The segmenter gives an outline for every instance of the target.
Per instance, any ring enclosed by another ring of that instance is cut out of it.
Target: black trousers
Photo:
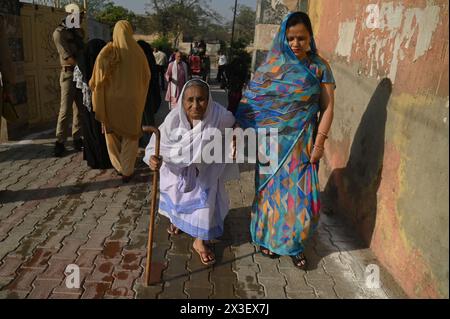
[[[226,66],[224,65],[218,67],[217,81],[220,82],[221,82],[223,76],[225,71]]]
[[[158,65],[158,75],[160,83],[160,86],[162,90],[165,90],[165,75],[166,69],[165,71],[165,66]]]

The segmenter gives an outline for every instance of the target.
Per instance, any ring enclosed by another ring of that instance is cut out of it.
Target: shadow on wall
[[[375,228],[377,209],[377,194],[381,181],[385,147],[385,133],[387,117],[387,108],[392,91],[392,82],[385,77],[378,85],[372,97],[362,118],[353,141],[348,162],[345,168],[337,169],[332,172],[324,191],[325,198],[329,205],[331,210],[343,216],[355,227],[367,246],[370,247],[372,236]]]

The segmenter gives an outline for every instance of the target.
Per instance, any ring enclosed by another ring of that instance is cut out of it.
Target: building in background
[[[6,0],[0,2],[0,12],[2,24],[8,38],[8,43],[16,74],[16,95],[18,99],[17,111],[19,115],[19,121],[15,123],[8,123],[8,129],[12,135],[26,127],[40,126],[44,124],[56,122],[58,114],[60,101],[60,88],[59,84],[60,66],[57,51],[53,41],[52,34],[55,29],[67,15],[63,8],[54,7],[54,1],[48,5],[40,5],[20,2],[16,0]],[[86,31],[86,41],[97,38],[107,41],[111,40],[111,31],[110,27],[97,21],[89,16],[83,23],[83,27]]]

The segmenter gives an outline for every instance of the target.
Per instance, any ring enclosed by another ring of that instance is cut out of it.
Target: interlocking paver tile
[[[53,158],[50,145],[55,142],[46,134],[26,145],[0,144],[0,298],[192,298],[232,299],[243,298],[289,298],[298,299],[321,298],[405,298],[404,294],[387,272],[382,268],[382,288],[373,290],[365,287],[365,268],[371,264],[378,264],[377,260],[338,216],[322,214],[318,232],[307,245],[306,254],[310,263],[306,272],[295,268],[288,256],[274,261],[263,257],[251,240],[250,230],[251,208],[254,197],[254,164],[241,164],[240,179],[226,183],[230,201],[230,211],[226,219],[223,237],[211,243],[217,257],[217,266],[205,267],[192,247],[193,239],[186,235],[170,236],[166,230],[170,223],[168,219],[157,214],[155,226],[152,262],[152,286],[144,287],[143,282],[146,259],[150,210],[151,173],[138,158],[137,178],[125,185],[113,170],[92,170],[85,164],[82,153],[72,153],[62,158]],[[69,263],[80,267],[80,289],[66,288],[64,271]],[[226,94],[214,91],[215,98],[226,100]]]

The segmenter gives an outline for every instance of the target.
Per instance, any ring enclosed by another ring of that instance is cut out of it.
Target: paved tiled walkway
[[[171,237],[165,232],[169,222],[163,217],[157,219],[153,261],[156,284],[150,287],[142,286],[149,216],[149,197],[151,173],[143,164],[138,164],[137,177],[129,184],[124,185],[112,170],[90,170],[82,160],[82,154],[72,153],[61,159],[52,158],[53,144],[52,132],[44,132],[30,140],[0,145],[0,298],[232,298],[395,298],[405,296],[385,271],[381,270],[382,287],[378,289],[368,289],[365,283],[366,265],[378,263],[368,249],[364,249],[359,242],[338,218],[322,215],[320,229],[308,247],[307,253],[311,269],[305,272],[295,269],[290,259],[285,256],[276,261],[264,258],[250,242],[249,225],[254,173],[250,165],[241,165],[241,179],[227,184],[231,202],[231,210],[225,224],[225,235],[214,243],[218,264],[209,268],[202,265],[192,248],[192,239],[185,235]],[[64,271],[69,264],[80,266],[81,284],[80,289],[67,289]],[[215,92],[217,99],[223,99],[223,93]]]

